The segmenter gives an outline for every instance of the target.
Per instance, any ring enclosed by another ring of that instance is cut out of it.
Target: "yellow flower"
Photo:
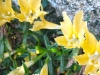
[[[6,75],[24,75],[25,73],[25,71],[23,65],[19,67],[18,67],[14,70],[13,70],[8,74]],[[32,61],[27,61],[29,62],[25,62],[25,64],[28,68],[35,63]]]
[[[40,19],[43,21],[34,21],[34,23],[33,28],[29,29],[32,31],[39,31],[41,29],[60,29],[60,26],[51,22],[46,21],[43,14],[42,16],[41,14]]]
[[[20,13],[15,17],[18,18],[20,22],[23,22],[24,21],[32,23],[34,19],[36,19],[42,14],[46,14],[46,12],[42,11],[40,11],[41,1],[42,0],[18,0],[18,5],[19,3],[21,13]]]
[[[4,2],[1,0],[0,1],[0,26],[7,22],[10,22],[13,18],[14,20],[15,14],[15,13],[12,8],[12,4],[11,0],[5,0],[5,2]]]
[[[60,36],[56,38],[55,37],[55,41],[59,44],[57,45],[64,46],[67,48],[73,48],[78,47],[79,48],[81,43],[84,39],[84,32],[85,34],[84,28],[87,24],[87,22],[83,21],[83,13],[84,12],[80,11],[75,15],[73,22],[73,25],[70,19],[66,14],[66,12],[61,13],[63,14],[63,18],[64,20],[65,21],[61,22],[61,30],[64,35],[65,36]]]
[[[82,65],[86,65],[85,69],[84,74],[87,74],[96,73],[99,68],[99,65],[93,61],[97,61],[95,62],[99,61],[96,59],[95,60],[96,56],[93,58],[94,57],[91,58],[92,55],[86,54],[81,54],[83,55],[75,56],[76,62],[77,60],[79,64]]]
[[[40,74],[41,75],[48,75],[48,65],[46,63],[42,68]]]
[[[86,38],[83,44],[82,45],[83,50],[85,54],[84,54],[77,56],[74,57],[78,62],[80,65],[86,65],[85,71],[84,74],[92,74],[97,73],[98,69],[100,69],[99,65],[100,67],[100,41],[98,42],[92,33],[89,32],[88,29],[85,29],[86,33],[85,31],[85,36]]]

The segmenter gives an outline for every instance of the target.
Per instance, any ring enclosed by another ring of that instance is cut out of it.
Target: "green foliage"
[[[0,58],[3,59],[4,57],[4,44],[3,37],[1,37],[0,40]]]

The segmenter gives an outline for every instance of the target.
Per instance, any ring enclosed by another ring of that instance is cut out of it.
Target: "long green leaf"
[[[29,75],[29,71],[27,67],[23,61],[24,72],[25,70],[25,75]]]
[[[8,38],[4,38],[4,40],[5,44],[9,51],[10,50],[11,52],[12,49],[9,41]]]
[[[3,59],[4,57],[4,43],[3,38],[0,38],[0,58]]]
[[[46,48],[50,48],[50,43],[48,38],[46,34],[44,36],[44,41]]]
[[[23,47],[26,47],[27,40],[29,28],[28,25],[28,23],[24,23],[23,30],[23,34],[24,32],[23,37],[23,43],[21,43],[25,46]]]

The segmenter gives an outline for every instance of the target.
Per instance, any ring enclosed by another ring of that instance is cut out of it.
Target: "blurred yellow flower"
[[[16,68],[16,69],[12,71],[8,74],[6,75],[24,75],[25,73],[23,65],[21,66]],[[28,68],[35,63],[32,61],[27,61],[29,62],[25,62],[25,64]]]
[[[48,65],[46,63],[42,68],[40,74],[41,75],[48,75]]]
[[[4,2],[1,0],[0,1],[0,26],[7,22],[10,22],[13,18],[14,20],[15,14],[15,13],[13,9],[12,8],[12,1],[10,0],[5,0],[5,2]]]
[[[91,33],[86,29],[84,30],[86,30],[85,35],[86,38],[83,44],[82,45],[83,50],[85,54],[84,54],[77,56],[74,57],[78,62],[80,65],[86,65],[85,71],[84,74],[93,74],[97,73],[97,72],[100,68],[100,41],[98,42],[93,34]]]
[[[63,18],[64,20],[65,21],[61,22],[61,30],[64,35],[65,36],[60,36],[56,38],[55,37],[55,41],[59,44],[57,45],[64,46],[67,48],[73,48],[78,47],[79,48],[81,43],[84,39],[84,32],[85,34],[84,28],[87,24],[87,22],[83,21],[83,13],[84,12],[80,11],[75,15],[73,22],[73,25],[70,19],[66,14],[66,12],[61,13],[63,14]]]
[[[20,13],[15,17],[18,18],[20,22],[26,21],[27,22],[33,23],[33,20],[38,18],[41,14],[48,14],[45,12],[40,10],[41,2],[41,0],[18,0],[18,5],[19,3],[21,13]]]
[[[29,29],[32,31],[39,31],[41,29],[60,29],[60,26],[51,22],[46,21],[43,14],[42,16],[41,14],[40,19],[43,21],[34,21],[33,24],[34,22],[33,28]]]

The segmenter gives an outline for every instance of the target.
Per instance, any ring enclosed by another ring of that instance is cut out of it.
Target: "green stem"
[[[33,58],[34,64],[36,62],[44,56],[47,52],[45,52],[43,53],[34,59]]]

